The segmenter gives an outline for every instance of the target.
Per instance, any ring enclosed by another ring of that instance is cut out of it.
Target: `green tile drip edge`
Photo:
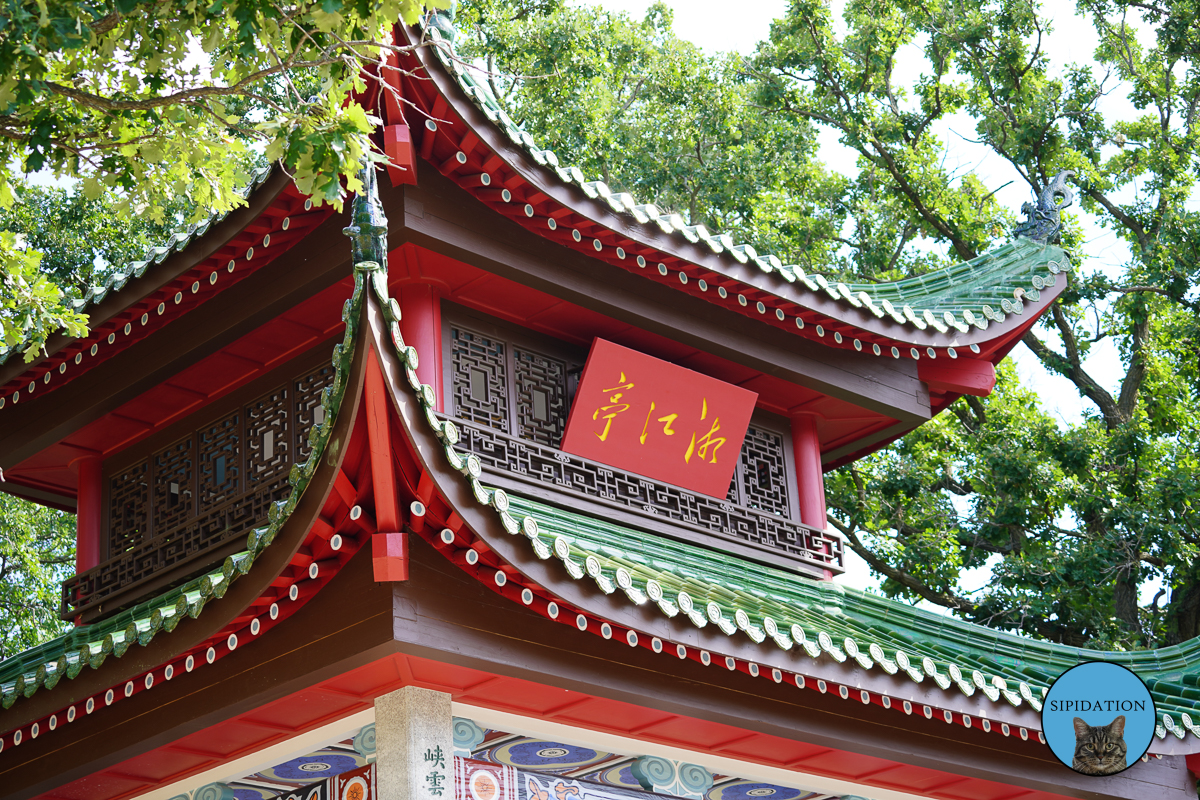
[[[203,220],[174,233],[162,245],[151,247],[140,261],[132,262],[125,267],[110,274],[103,284],[90,287],[83,296],[67,301],[72,311],[80,312],[103,301],[112,292],[119,292],[130,280],[142,277],[151,267],[162,263],[171,252],[182,252],[194,241],[204,236],[213,225],[224,220],[231,211],[213,213]],[[244,201],[251,193],[265,182],[271,173],[271,167],[264,167],[253,174],[250,183],[236,192]],[[0,365],[5,364],[12,355],[23,351],[28,344],[28,337],[20,342],[6,347],[0,347]]]

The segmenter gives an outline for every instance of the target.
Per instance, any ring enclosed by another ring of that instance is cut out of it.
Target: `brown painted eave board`
[[[159,264],[152,264],[140,278],[133,278],[119,291],[110,292],[100,303],[88,307],[85,311],[89,318],[89,327],[93,329],[157,291],[222,248],[269,207],[292,181],[283,170],[276,169],[266,181],[247,198],[247,204],[233,211],[223,220],[217,223],[204,235],[190,242],[182,252],[174,252]],[[52,356],[76,338],[59,332],[50,336],[46,344],[46,353],[26,364],[20,354],[11,355],[8,362],[0,367],[0,386],[40,364],[44,358]]]
[[[0,490],[8,494],[46,506],[71,513],[76,513],[77,504],[75,497],[63,495],[58,493],[30,486],[26,486],[11,480],[6,480],[0,484]]]
[[[742,264],[731,258],[715,254],[706,245],[688,242],[680,236],[666,234],[650,224],[643,225],[627,214],[618,214],[600,200],[589,198],[579,186],[566,183],[550,168],[537,164],[523,147],[515,143],[463,93],[456,79],[449,75],[431,48],[417,48],[414,53],[438,91],[462,118],[474,134],[524,180],[565,208],[635,242],[707,269],[869,333],[921,348],[954,346],[964,348],[974,343],[982,346],[1003,337],[1024,320],[1014,322],[1011,317],[1001,324],[992,324],[986,331],[973,327],[965,334],[956,330],[943,334],[932,328],[922,330],[897,323],[887,316],[879,319],[867,311],[836,301],[824,294],[791,284],[775,273],[767,274],[751,263]],[[1027,313],[1037,314],[1062,291],[1056,286],[1042,292],[1044,302],[1034,303]],[[436,167],[428,166],[420,171],[422,184]],[[411,41],[419,41],[419,34],[407,28]],[[639,202],[654,202],[654,198],[640,198]],[[642,279],[642,284],[653,283]]]
[[[540,237],[490,209],[429,166],[421,171],[421,185],[382,194],[391,229],[390,247],[408,241],[626,323],[899,420],[917,423],[930,417],[928,391],[917,377],[916,362],[887,360],[852,351],[829,348],[672,289]]]
[[[301,302],[351,274],[349,249],[342,231],[346,223],[342,215],[327,218],[302,241],[262,269],[245,278],[231,291],[222,293],[155,334],[137,342],[73,381],[69,387],[8,409],[7,423],[0,435],[0,469],[7,469],[62,439],[234,341]]]
[[[915,429],[918,425],[906,422],[902,422],[874,432],[857,440],[850,444],[822,454],[822,463],[827,471],[855,459],[850,457],[873,448],[874,445],[885,444]]]

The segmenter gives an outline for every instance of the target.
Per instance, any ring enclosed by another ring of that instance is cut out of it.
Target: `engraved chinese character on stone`
[[[424,754],[424,759],[426,763],[434,764],[436,767],[445,769],[445,759],[443,751],[440,745],[432,748],[428,748]]]

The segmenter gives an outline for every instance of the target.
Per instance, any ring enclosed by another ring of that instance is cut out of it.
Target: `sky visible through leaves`
[[[740,0],[736,14],[728,14],[728,5],[718,0],[664,0],[675,11],[674,28],[677,34],[711,53],[735,51],[748,56],[768,34],[772,20],[785,14],[788,0]],[[963,173],[974,172],[985,185],[995,188],[1013,182],[995,193],[1002,203],[1015,211],[1030,198],[1025,185],[1008,164],[988,147],[973,142],[974,124],[964,111],[937,126],[939,138],[946,143],[950,154],[948,164]],[[1037,392],[1044,406],[1065,425],[1081,420],[1085,403],[1069,380],[1049,373],[1026,348],[1019,346],[1010,355],[1024,384]],[[1042,4],[1055,26],[1047,46],[1059,68],[1090,61],[1098,39],[1090,22],[1075,14],[1074,4],[1058,0]],[[1127,245],[1113,234],[1094,225],[1084,217],[1086,236],[1085,252],[1091,267],[1110,266],[1115,277],[1129,256]],[[1109,391],[1116,391],[1125,372],[1112,337],[1097,343],[1084,364],[1089,373]],[[857,173],[855,153],[838,142],[836,135],[824,129],[819,138],[823,160],[833,169],[851,176]],[[867,564],[846,548],[846,574],[837,581],[856,588],[875,589],[881,581],[871,574]],[[595,5],[640,19],[654,0],[599,0]],[[1121,116],[1134,115],[1123,87],[1113,83],[1113,90],[1099,105],[1107,113]],[[975,589],[987,583],[991,566],[963,572],[962,589]],[[918,45],[912,45],[914,74],[897,76],[899,85],[912,83],[922,62]],[[1161,588],[1160,580],[1142,583],[1140,603],[1145,603]],[[923,601],[917,605],[943,615],[948,610]],[[1154,37],[1147,32],[1142,42],[1150,46]],[[842,3],[831,0],[837,18]],[[1058,347],[1049,330],[1042,333]]]

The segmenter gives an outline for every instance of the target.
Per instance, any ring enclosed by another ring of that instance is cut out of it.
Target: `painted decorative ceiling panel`
[[[619,800],[644,800],[652,793],[645,790],[633,775],[637,768],[633,766],[642,759],[630,760],[627,766],[576,778],[533,769],[515,769],[493,772],[487,770],[489,762],[456,758],[456,767],[464,770],[469,787],[473,773],[485,770],[491,777],[506,776],[517,784],[512,787],[504,786],[504,777],[497,778],[501,784],[500,796],[518,800]],[[798,788],[784,787],[721,776],[722,783],[712,787],[702,796],[708,800],[753,800],[757,798],[770,798],[774,800],[863,800],[850,796],[834,795]],[[567,745],[558,745],[551,741],[523,740],[540,749],[567,749]],[[620,773],[625,781],[633,778],[633,784],[599,781],[598,776]],[[681,797],[656,790],[652,794],[656,796]],[[701,771],[696,765],[685,765]]]
[[[456,800],[650,800],[657,795],[687,800],[864,800],[850,796],[832,795],[807,789],[781,786],[711,773],[699,765],[680,764],[655,757],[640,757],[479,727],[471,720],[458,718],[454,719]],[[357,773],[375,761],[375,725],[370,723],[346,739],[249,774],[193,791],[190,800],[210,800],[203,792],[213,786],[222,793],[211,800],[328,800],[328,779]]]
[[[572,745],[522,738],[515,738],[488,749],[476,751],[472,757],[521,768],[564,774],[570,774],[612,759],[612,754]]]
[[[355,750],[353,738],[337,743],[230,782],[235,800],[266,800],[277,797],[283,797],[330,778],[362,767],[374,762],[374,754],[366,755]]]
[[[645,800],[648,793],[692,800],[754,800],[759,797],[774,800],[806,800],[837,797],[807,789],[781,786],[713,773],[698,765],[673,762],[661,758],[615,753],[578,745],[478,728],[471,720],[456,719],[456,754],[473,762],[484,762],[514,769],[518,777],[525,771],[570,780],[546,782],[539,778],[521,781],[513,800],[544,800],[542,793],[555,795],[558,800],[616,800],[633,796]],[[473,727],[476,733],[470,740],[459,733]],[[473,745],[468,749],[461,746],[469,741]]]

